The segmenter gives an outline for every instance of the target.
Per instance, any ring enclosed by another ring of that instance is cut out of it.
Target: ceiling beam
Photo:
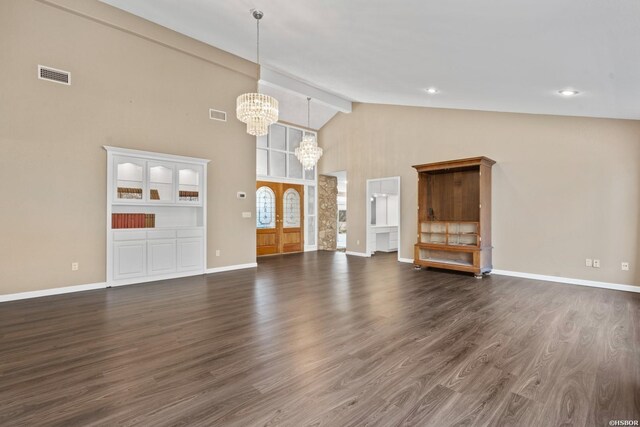
[[[260,84],[277,88],[303,95],[312,98],[314,102],[323,104],[343,113],[350,113],[352,110],[352,102],[338,96],[314,87],[310,85],[267,68],[261,67],[260,72]]]

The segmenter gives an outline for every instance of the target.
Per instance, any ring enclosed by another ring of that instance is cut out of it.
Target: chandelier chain
[[[257,63],[259,67],[260,65],[260,20],[259,18],[256,18],[257,28]]]

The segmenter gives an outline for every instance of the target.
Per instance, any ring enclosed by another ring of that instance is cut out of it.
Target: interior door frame
[[[397,257],[398,261],[401,261],[401,236],[402,222],[401,199],[401,176],[390,176],[392,177],[387,177],[371,179],[366,179],[366,189],[365,193],[366,197],[365,201],[366,211],[365,238],[365,257],[371,257],[371,252],[369,248],[370,243],[369,232],[371,217],[371,206],[370,199],[372,195],[370,191],[370,182],[384,181],[394,179],[397,181],[398,195],[397,205],[398,211],[398,244]]]

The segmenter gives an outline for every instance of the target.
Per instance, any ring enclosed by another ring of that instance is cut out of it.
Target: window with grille
[[[264,186],[256,190],[256,227],[259,229],[275,228],[275,194],[271,188]]]

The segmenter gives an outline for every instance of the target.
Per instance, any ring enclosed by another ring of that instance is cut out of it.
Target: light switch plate
[[[245,218],[251,218],[252,216],[251,212],[250,211],[248,212],[242,212],[242,217]]]

